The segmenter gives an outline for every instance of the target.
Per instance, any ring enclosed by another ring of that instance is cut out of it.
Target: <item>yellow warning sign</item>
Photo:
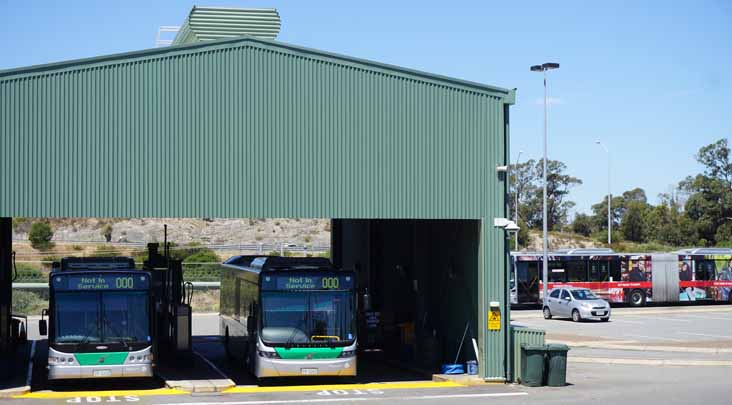
[[[488,329],[491,330],[500,330],[501,328],[501,316],[500,311],[496,310],[491,310],[488,314]]]

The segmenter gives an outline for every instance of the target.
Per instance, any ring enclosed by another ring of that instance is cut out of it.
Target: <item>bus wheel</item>
[[[576,309],[572,311],[572,321],[576,322],[580,322],[582,319],[578,310],[577,311]]]
[[[546,307],[543,308],[543,313],[544,319],[551,319],[552,317],[551,311],[550,311],[549,307],[544,306]]]
[[[631,306],[638,307],[643,306],[645,303],[645,295],[643,291],[641,290],[635,289],[637,290],[632,290],[629,299]]]

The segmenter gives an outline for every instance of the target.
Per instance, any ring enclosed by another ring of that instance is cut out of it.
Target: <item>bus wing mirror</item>
[[[253,334],[256,328],[256,322],[255,317],[250,315],[251,316],[247,316],[247,331],[249,335]]]
[[[41,314],[41,318],[38,323],[39,333],[42,337],[47,335],[47,322],[44,318],[48,313],[48,309],[43,309]]]

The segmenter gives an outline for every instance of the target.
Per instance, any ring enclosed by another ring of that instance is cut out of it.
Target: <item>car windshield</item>
[[[574,299],[581,300],[594,300],[599,298],[593,294],[590,290],[572,290],[571,293]]]
[[[55,334],[54,343],[103,343],[126,342],[150,342],[148,304],[147,292],[142,291],[132,292],[60,292],[55,294]]]
[[[340,342],[348,342],[354,340],[353,321],[353,296],[351,291],[300,291],[296,292],[272,291],[262,292],[262,327],[261,336],[263,341],[270,344],[298,344]]]

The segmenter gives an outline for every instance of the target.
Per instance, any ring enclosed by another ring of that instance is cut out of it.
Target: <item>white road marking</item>
[[[36,344],[36,340],[34,340],[33,339],[31,348],[29,361],[28,370],[26,381],[26,386],[30,387],[31,386],[33,370],[33,361],[35,352]]]
[[[682,332],[676,332],[677,334],[681,334],[697,336],[703,336],[707,337],[720,338],[729,339],[731,335],[722,335],[708,334],[700,333]]]
[[[666,340],[678,342],[683,342],[686,340],[680,339],[669,338],[661,337],[649,336],[645,335],[629,334],[624,334],[624,336],[629,336],[638,337],[655,340]]]
[[[175,403],[168,404],[160,403],[160,405],[259,405],[280,404],[303,403],[351,402],[359,401],[363,402],[368,401],[382,401],[423,400],[446,399],[469,398],[506,397],[521,396],[525,396],[529,394],[525,392],[515,392],[513,393],[495,393],[473,394],[432,395],[422,396],[381,397],[359,397],[345,396],[341,398],[304,399],[282,400],[260,400],[246,401],[224,402]]]
[[[700,318],[704,319],[717,320],[732,322],[732,317],[725,318],[723,317],[718,317],[702,315],[696,315],[695,318]]]
[[[682,319],[678,317],[666,317],[648,316],[643,317],[646,319],[650,319],[669,322],[675,323],[678,322],[692,322],[693,320],[686,319]]]
[[[611,317],[610,323],[619,322],[623,323],[636,324],[644,324],[647,322],[635,321],[630,321],[622,319],[612,318]]]

